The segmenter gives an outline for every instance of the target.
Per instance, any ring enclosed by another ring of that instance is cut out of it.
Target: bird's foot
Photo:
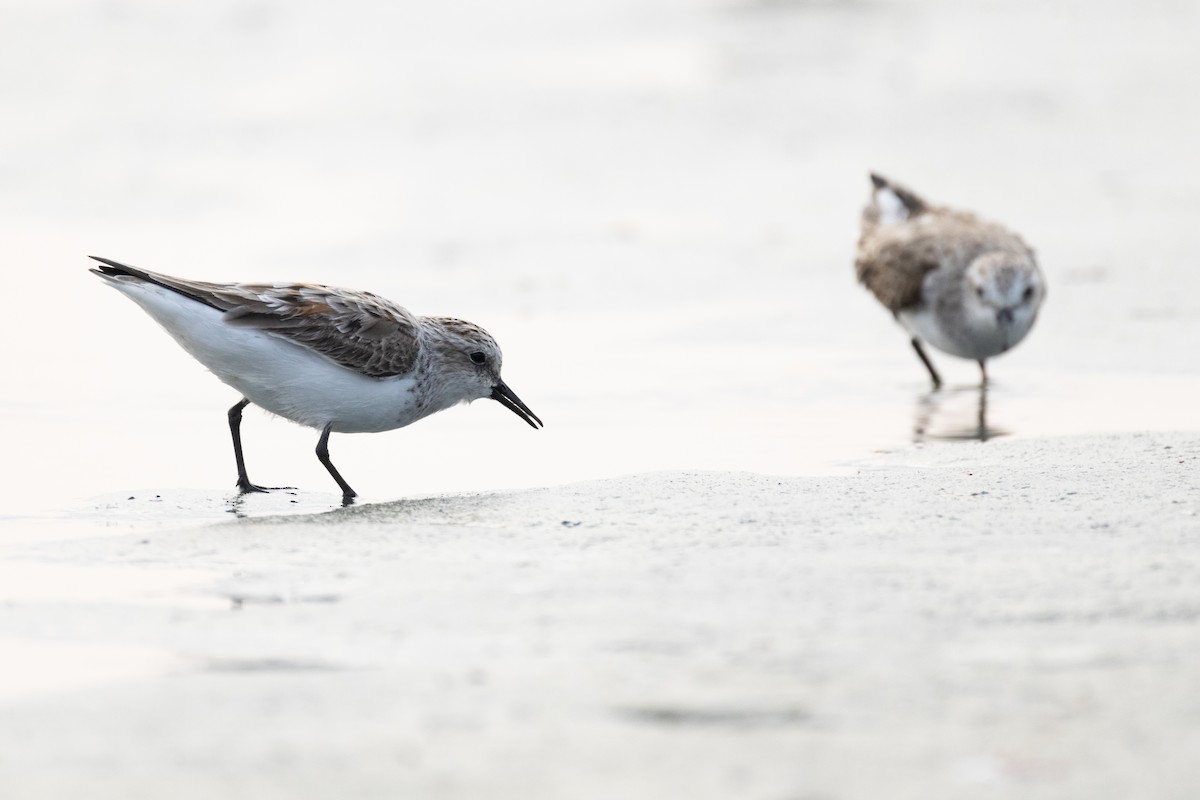
[[[267,493],[272,491],[291,490],[295,490],[295,487],[286,486],[282,487],[267,487],[261,486],[246,481],[240,481],[236,484],[240,494],[257,493]]]

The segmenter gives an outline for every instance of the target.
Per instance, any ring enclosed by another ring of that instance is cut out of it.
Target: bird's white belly
[[[960,318],[953,323],[943,320],[929,306],[917,309],[900,311],[897,316],[903,327],[911,334],[941,351],[963,358],[975,360],[986,360],[1010,349],[1019,339],[1010,326],[1002,326],[994,319],[976,319]]]
[[[265,410],[306,426],[321,428],[333,421],[333,432],[378,432],[405,426],[428,414],[418,407],[414,378],[374,378],[357,373],[303,347],[269,333],[224,323],[220,311],[155,285],[143,282],[125,281],[113,284],[146,311],[186,350],[225,383]]]

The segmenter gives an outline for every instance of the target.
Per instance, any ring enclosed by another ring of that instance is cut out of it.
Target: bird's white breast
[[[985,360],[1005,352],[1015,346],[1028,332],[1030,325],[1021,323],[1004,325],[998,322],[994,314],[965,314],[948,319],[940,316],[929,306],[922,306],[913,310],[905,310],[898,313],[899,321],[909,333],[941,351],[963,358],[975,360]]]

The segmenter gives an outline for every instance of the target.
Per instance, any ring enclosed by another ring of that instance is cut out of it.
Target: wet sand
[[[723,473],[658,473],[530,491],[439,496],[287,517],[268,516],[182,530],[172,527],[11,547],[5,569],[38,564],[37,585],[4,584],[6,701],[0,733],[0,781],[7,797],[288,797],[841,797],[956,798],[983,792],[989,797],[1188,798],[1200,777],[1195,759],[1200,600],[1200,435],[1160,434],[935,445],[862,463],[853,475],[806,479]],[[104,510],[116,522],[152,500],[134,498]],[[90,572],[87,589],[71,589],[80,571]]]

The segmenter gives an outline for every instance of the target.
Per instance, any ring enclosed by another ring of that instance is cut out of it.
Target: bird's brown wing
[[[415,364],[418,350],[417,319],[405,309],[371,293],[306,284],[237,284],[214,290],[214,294],[231,304],[224,317],[229,324],[253,328],[277,335],[309,348],[350,369],[372,377],[388,377],[408,373]]]
[[[225,322],[270,333],[315,351],[348,368],[372,377],[388,377],[408,373],[415,365],[418,351],[417,318],[404,308],[371,293],[303,283],[247,284],[223,284],[181,279],[93,257],[107,266],[98,269],[102,274],[132,276],[164,287],[223,312]]]
[[[856,273],[859,281],[865,285],[885,307],[894,312],[913,307],[921,302],[923,281],[931,271],[940,269],[963,270],[977,257],[986,252],[1005,251],[1032,254],[1031,250],[1018,235],[999,225],[982,220],[970,213],[941,208],[933,208],[906,223],[865,228],[860,238],[856,260]]]
[[[918,305],[922,299],[922,287],[926,275],[940,266],[939,251],[935,237],[915,235],[912,226],[902,225],[879,228],[864,234],[860,240],[855,264],[857,279],[870,290],[880,303],[893,312]]]

